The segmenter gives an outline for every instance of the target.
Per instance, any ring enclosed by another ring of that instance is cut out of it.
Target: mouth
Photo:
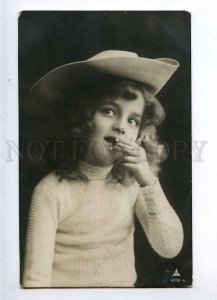
[[[107,141],[107,142],[113,144],[111,145],[115,145],[117,142],[117,137],[115,136],[107,136],[103,138]]]

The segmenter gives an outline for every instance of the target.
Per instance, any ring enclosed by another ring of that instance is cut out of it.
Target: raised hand
[[[118,138],[117,138],[115,143],[111,148],[112,151],[117,152],[121,152],[123,155],[115,161],[115,163],[128,169],[129,169],[137,181],[142,187],[151,185],[155,184],[156,179],[150,169],[145,150],[136,143],[129,140]]]

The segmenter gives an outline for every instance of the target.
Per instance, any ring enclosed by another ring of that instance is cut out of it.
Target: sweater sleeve
[[[23,287],[47,287],[51,286],[51,277],[53,260],[55,243],[55,239],[58,221],[58,210],[57,201],[52,197],[48,191],[41,187],[39,188],[36,187],[33,193],[32,198],[29,214],[26,243],[23,280],[22,283]]]
[[[149,242],[153,249],[161,256],[167,258],[172,258],[176,256],[181,250],[183,243],[183,230],[182,225],[177,215],[172,207],[169,203],[163,191],[157,178],[154,186],[148,186],[139,189],[139,192],[135,207],[135,212],[147,236]]]

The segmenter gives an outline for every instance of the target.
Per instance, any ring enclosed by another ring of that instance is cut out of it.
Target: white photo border
[[[199,299],[215,299],[217,292],[215,267],[217,248],[217,220],[216,216],[217,206],[217,196],[215,180],[217,176],[216,156],[217,142],[215,129],[217,125],[216,111],[217,105],[216,75],[217,65],[216,55],[217,51],[217,25],[216,16],[217,6],[216,1],[209,0],[205,1],[199,0],[166,1],[156,0],[118,1],[82,0],[78,1],[58,0],[34,0],[30,1],[22,0],[13,0],[1,2],[1,16],[0,20],[1,26],[1,47],[0,51],[1,65],[1,140],[2,144],[1,151],[1,222],[1,231],[0,288],[2,299],[59,299],[68,299],[72,297],[78,299],[96,299],[101,297],[115,299],[145,299],[177,299],[191,299],[195,297]],[[203,154],[203,162],[193,162],[193,287],[180,289],[163,288],[153,289],[51,289],[38,289],[30,290],[22,289],[19,284],[19,176],[19,169],[18,160],[13,162],[7,161],[7,141],[13,141],[18,145],[18,18],[19,12],[24,10],[135,10],[150,10],[154,11],[165,10],[185,10],[191,13],[192,23],[192,114],[193,124],[192,141],[207,141]]]

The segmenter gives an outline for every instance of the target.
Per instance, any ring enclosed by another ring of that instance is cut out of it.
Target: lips
[[[103,138],[105,139],[105,140],[113,145],[115,145],[117,142],[116,138],[117,139],[115,136],[107,136]]]

